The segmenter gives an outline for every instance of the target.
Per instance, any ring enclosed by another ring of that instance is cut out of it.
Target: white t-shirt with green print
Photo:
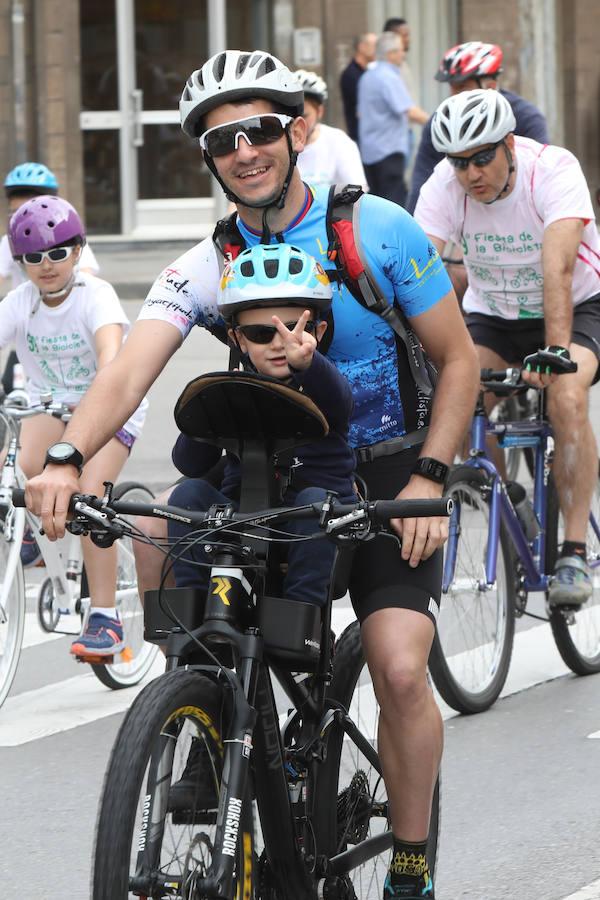
[[[468,197],[458,181],[453,168],[444,158],[421,189],[414,217],[427,234],[445,241],[451,240],[462,245],[469,283],[463,302],[463,310],[512,319],[543,318],[543,285],[542,244],[545,227],[561,219],[581,218],[585,225],[573,273],[572,298],[576,305],[600,293],[600,244],[589,190],[578,160],[566,149],[515,136],[517,175],[515,186],[509,195],[490,204],[479,202]]]
[[[27,378],[27,389],[32,403],[37,403],[41,392],[51,391],[55,401],[76,406],[88,389],[97,371],[97,361],[94,335],[102,327],[109,324],[122,324],[124,338],[129,330],[130,324],[113,287],[105,281],[87,273],[79,273],[71,293],[59,306],[49,307],[41,300],[38,289],[29,280],[10,292],[0,304],[0,348],[13,343]],[[145,401],[124,427],[135,437],[139,436],[144,419],[147,403]]]

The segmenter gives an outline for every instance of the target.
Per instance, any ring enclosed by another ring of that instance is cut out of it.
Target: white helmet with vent
[[[179,105],[182,130],[191,137],[198,137],[202,126],[202,120],[206,113],[223,104],[250,98],[264,98],[289,110],[289,115],[296,117],[303,113],[303,91],[294,74],[275,57],[264,51],[247,52],[236,50],[225,50],[211,57],[202,67],[191,74],[186,83]]]
[[[328,91],[326,82],[316,73],[301,69],[295,71],[295,75],[299,82],[304,92],[305,97],[314,97],[320,103],[325,103],[328,98]]]
[[[448,98],[441,103],[434,114],[431,127],[432,142],[437,151],[446,154],[460,153],[483,145],[497,143],[502,140],[516,128],[516,121],[511,105],[499,91],[489,89],[462,92]]]

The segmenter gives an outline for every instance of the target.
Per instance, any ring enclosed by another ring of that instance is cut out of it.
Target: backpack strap
[[[226,264],[237,257],[247,246],[237,224],[237,212],[233,214],[218,221],[213,232],[212,239],[216,249],[216,255],[219,268],[219,281],[223,273]],[[229,359],[228,366],[229,370],[240,368],[242,355],[239,348],[230,343],[226,330],[221,326],[215,326],[210,332],[229,347]]]
[[[359,185],[333,185],[330,190],[327,215],[328,259],[335,263],[337,275],[333,280],[342,281],[358,301],[370,311],[382,317],[393,330],[405,348],[412,377],[418,389],[425,397],[432,398],[435,383],[433,366],[427,359],[420,343],[401,310],[387,299],[371,270],[363,248],[359,222],[360,203],[364,192]]]

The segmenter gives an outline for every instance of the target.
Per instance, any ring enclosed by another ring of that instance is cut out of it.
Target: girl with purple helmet
[[[9,293],[0,306],[0,348],[14,343],[27,379],[27,392],[32,404],[39,403],[41,393],[51,392],[54,400],[75,408],[90,385],[97,371],[115,357],[129,328],[129,322],[111,285],[89,273],[80,271],[78,265],[86,238],[83,223],[72,205],[57,196],[41,195],[29,199],[11,216],[8,233],[12,256],[23,269],[28,280]],[[72,644],[71,653],[85,662],[113,656],[124,648],[122,625],[115,608],[116,547],[101,550],[84,537],[83,542],[84,559],[92,600],[90,615],[83,632]],[[85,493],[103,493],[103,482],[116,480],[142,427],[147,404],[145,400],[128,422],[102,450],[89,460],[79,459]],[[52,444],[67,447],[61,440],[66,424],[50,416],[41,414],[24,420],[22,425],[20,463],[25,475],[30,478],[42,471],[46,461],[44,448]],[[25,565],[34,565],[40,557],[33,535],[29,534],[23,542],[22,557]]]

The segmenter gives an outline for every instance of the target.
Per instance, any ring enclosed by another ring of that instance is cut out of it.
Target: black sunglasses
[[[261,344],[269,344],[273,339],[278,331],[275,325],[250,324],[248,325],[239,325],[235,327],[246,339],[252,343]],[[304,326],[304,330],[309,333],[314,333],[317,323],[313,320],[308,320]],[[295,320],[297,321],[284,323],[286,328],[292,332],[297,325],[299,320]]]
[[[451,165],[456,169],[466,171],[470,163],[473,163],[476,167],[483,168],[492,162],[495,157],[497,149],[504,141],[499,141],[488,148],[480,151],[468,157],[462,157],[447,155],[446,158]]]
[[[240,137],[244,138],[249,145],[260,146],[276,142],[282,137],[288,124],[293,121],[292,117],[281,114],[272,113],[247,118],[211,128],[202,134],[199,139],[200,146],[212,157],[218,157],[232,153],[237,149]]]

